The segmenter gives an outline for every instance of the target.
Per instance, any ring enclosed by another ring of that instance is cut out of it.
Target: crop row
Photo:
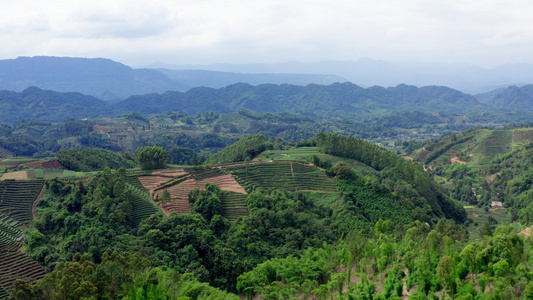
[[[0,222],[3,222],[12,227],[16,228],[22,226],[23,224],[16,220],[12,218],[7,215],[0,212]]]
[[[248,195],[230,192],[223,192],[220,197],[222,206],[222,215],[230,220],[234,220],[242,216],[248,215],[248,209],[246,203],[246,199]]]
[[[11,291],[14,285],[14,282],[18,279],[23,279],[31,285],[46,275],[44,268],[21,251],[21,243],[17,242],[8,246],[0,247],[0,275],[0,286],[7,292]]]
[[[224,175],[225,173],[219,169],[206,169],[208,170],[199,171],[195,171],[192,173],[192,177],[196,180],[200,180],[208,178],[217,176]]]
[[[0,221],[0,246],[5,246],[11,243],[16,240],[16,239],[22,235],[22,232],[16,228],[11,226],[4,222]]]
[[[483,155],[486,156],[494,156],[498,154],[502,154],[507,152],[511,150],[512,140],[512,131],[504,130],[494,130],[486,141],[485,140]]]
[[[0,286],[0,299],[7,299],[9,297],[9,293],[7,293],[7,291]]]
[[[292,163],[293,174],[294,173],[309,173],[319,171],[316,167],[302,164],[300,163]]]
[[[146,190],[142,184],[139,180],[137,176],[127,176],[126,179],[127,183],[128,183],[134,187],[143,190],[147,191]]]
[[[41,190],[44,182],[43,180],[19,181],[5,180],[7,181],[0,182],[0,211],[14,219],[23,223],[26,223],[32,220],[32,213],[31,211],[33,202],[35,201]]]
[[[130,188],[132,192],[130,201],[132,209],[132,217],[133,225],[136,226],[144,219],[147,218],[153,214],[157,213],[159,210],[155,205],[149,198],[149,195],[147,191],[130,185]]]
[[[150,170],[144,170],[134,169],[125,170],[128,175],[151,175],[152,173],[152,171]]]
[[[256,164],[253,168],[249,167],[246,171],[245,167],[235,173],[235,177],[239,183],[249,190],[253,190],[256,185],[265,188],[281,188],[291,190],[301,189],[300,190],[336,191],[335,185],[331,180],[326,177],[324,173],[313,167],[306,168],[305,170],[315,169],[311,172],[306,172],[302,173],[298,172],[291,173],[290,163],[279,163],[275,164]]]

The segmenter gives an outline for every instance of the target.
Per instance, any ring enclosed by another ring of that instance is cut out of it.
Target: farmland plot
[[[254,190],[256,187],[271,188],[283,188],[289,190],[304,190],[328,192],[336,192],[336,188],[335,183],[326,176],[324,172],[313,166],[303,164],[295,162],[282,162],[280,163],[258,163],[245,167],[238,167],[232,168],[234,176],[241,185],[248,191]]]
[[[18,279],[23,279],[31,285],[35,284],[38,280],[43,278],[47,274],[43,267],[38,264],[37,261],[33,260],[22,251],[22,246],[21,242],[15,242],[8,245],[0,247],[0,299],[2,299],[2,292],[5,296],[7,292],[12,290],[14,286],[14,282]]]
[[[201,180],[197,180],[197,185],[199,189],[204,189],[206,183],[214,183],[218,185],[220,189],[225,191],[229,191],[242,194],[247,194],[244,188],[238,184],[232,176],[228,174],[219,175],[214,177],[205,178]]]
[[[178,214],[189,213],[190,209],[188,199],[189,192],[198,187],[196,180],[189,178],[176,184],[168,187],[164,189],[160,189],[155,191],[153,197],[156,198],[160,198],[165,189],[170,193],[171,199],[165,203],[157,202],[157,203],[168,216],[172,211],[176,211]]]
[[[131,216],[132,214],[133,225],[136,226],[143,220],[154,214],[158,213],[159,209],[155,205],[150,199],[148,191],[132,185],[130,185],[131,192],[132,190],[130,201],[132,209]]]
[[[512,131],[504,130],[494,130],[486,141],[484,145],[484,149],[483,156],[494,156],[498,154],[503,154],[508,152],[511,150],[512,136]]]
[[[0,247],[8,245],[15,241],[17,239],[23,236],[21,231],[15,227],[6,222],[0,220]]]
[[[533,142],[533,130],[531,129],[518,129],[513,131],[512,138],[512,142],[515,143],[528,143]]]
[[[34,201],[35,201],[43,187],[44,180],[28,180],[22,181],[9,180],[0,182],[0,212],[22,223],[27,223],[31,221],[33,217],[32,212],[32,206]]]
[[[235,220],[241,216],[245,216],[249,213],[246,202],[246,199],[248,195],[239,193],[229,192],[222,192],[220,199],[222,206],[222,216],[231,220]]]

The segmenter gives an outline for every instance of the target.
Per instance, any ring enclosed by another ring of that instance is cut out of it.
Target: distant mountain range
[[[455,64],[412,62],[388,62],[364,58],[357,61],[334,61],[308,62],[289,62],[273,64],[223,64],[201,65],[172,65],[161,63],[150,64],[150,68],[205,70],[226,72],[259,73],[335,74],[361,86],[371,86],[376,85],[388,87],[403,84],[419,86],[437,85],[450,87],[466,93],[475,94],[488,92],[495,89],[514,85],[518,86],[533,83],[533,65],[527,64],[509,64],[490,69],[466,64]]]
[[[369,117],[379,117],[402,111],[419,111],[429,113],[443,112],[461,114],[483,107],[473,96],[445,87],[434,86],[418,88],[414,86],[400,85],[396,87],[386,88],[376,86],[366,89],[350,83],[337,83],[330,85],[317,85],[313,84],[305,86],[268,84],[255,86],[241,83],[218,89],[201,87],[192,89],[186,92],[171,91],[160,94],[156,93],[132,96],[122,101],[112,104],[93,97],[77,93],[63,93],[32,87],[20,92],[0,91],[0,123],[15,123],[23,119],[34,119],[44,121],[58,122],[70,117],[83,118],[91,118],[101,116],[113,116],[136,112],[143,114],[156,114],[171,111],[190,114],[195,114],[213,111],[223,113],[235,112],[246,109],[261,112],[288,112],[318,118],[339,118],[362,119]]]
[[[521,86],[531,82],[533,77],[533,65],[522,64],[506,65],[493,69],[489,69],[463,64],[450,64],[390,62],[362,59],[355,61],[327,61],[310,63],[298,62],[291,62],[275,64],[249,64],[173,65],[156,63],[144,68],[133,68],[108,59],[36,56],[38,57],[21,57],[14,59],[0,60],[0,89],[21,91],[31,86],[62,92],[78,92],[110,102],[117,102],[133,95],[153,93],[163,93],[167,91],[185,91],[197,87],[221,88],[236,83],[246,83],[251,85],[272,84],[287,84],[304,86],[310,84],[328,85],[338,82],[351,82],[361,87],[380,86],[388,87],[402,84],[413,85],[420,87],[433,85],[450,87],[469,94],[483,94],[498,89],[504,89],[512,85]],[[479,100],[484,103],[485,98]]]
[[[243,74],[224,72],[181,70],[159,70],[144,68],[136,69],[108,59],[98,58],[80,58],[40,56],[36,57],[20,57],[16,59],[0,60],[0,89],[21,91],[31,86],[63,92],[78,92],[96,97],[111,102],[116,102],[133,95],[153,93],[162,93],[166,91],[184,91],[201,86],[217,88],[240,82],[248,83],[255,85],[269,83],[279,84],[283,83],[305,85],[312,83],[321,84],[327,84],[348,81],[341,77],[332,75],[294,74]]]
[[[374,86],[367,88],[349,82],[334,83],[345,79],[336,75],[288,74],[259,73],[253,74],[220,71],[157,69],[135,69],[107,59],[40,57],[21,57],[11,60],[0,60],[0,95],[0,122],[15,123],[23,119],[32,119],[56,122],[69,117],[90,118],[100,116],[113,116],[134,112],[153,114],[173,111],[194,114],[212,111],[226,113],[247,109],[262,112],[280,112],[285,111],[318,118],[353,118],[380,117],[403,111],[418,111],[426,113],[444,112],[462,115],[475,110],[480,111],[533,111],[533,85],[503,87],[473,96],[448,87],[440,86],[417,87],[412,85],[401,84],[391,87]],[[293,70],[300,72],[318,71],[319,64],[294,63]],[[362,64],[375,65],[374,61],[363,61],[354,65],[370,79],[380,71],[363,72]],[[390,64],[381,62],[381,73],[388,69],[391,77],[396,70]],[[281,66],[271,65],[269,70],[256,65],[255,71],[281,71]],[[326,67],[332,64],[324,63],[325,72],[336,70]],[[219,65],[219,69],[228,68],[229,65]],[[248,70],[243,64],[238,71]],[[522,75],[527,74],[527,68],[523,68]],[[415,64],[412,72],[418,69]]]

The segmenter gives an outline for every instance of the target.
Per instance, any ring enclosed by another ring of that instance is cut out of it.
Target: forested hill
[[[491,106],[499,109],[512,110],[533,110],[533,85],[527,85],[521,87],[511,86],[497,94],[487,103]]]
[[[465,114],[475,109],[484,107],[474,97],[446,87],[429,86],[420,88],[404,85],[387,88],[377,86],[365,89],[350,83],[337,83],[330,85],[309,85],[305,86],[267,84],[255,86],[240,83],[218,89],[208,88],[195,88],[186,92],[170,91],[160,94],[149,94],[132,96],[118,103],[110,104],[97,98],[77,93],[62,93],[31,87],[21,92],[0,91],[0,122],[12,124],[24,119],[57,122],[73,117],[80,118],[111,117],[133,112],[145,114],[165,113],[169,111],[191,114],[210,112],[230,113],[246,109],[261,112],[286,112],[321,118],[354,118],[359,119],[390,114],[400,111],[418,111],[428,113],[442,112],[458,114]]]
[[[288,83],[305,85],[310,83],[329,84],[340,81],[347,81],[341,77],[333,75],[309,74],[247,74],[192,70],[173,70],[165,69],[159,70],[143,68],[135,69],[113,60],[99,58],[59,57],[38,56],[34,57],[21,57],[14,59],[0,60],[0,89],[20,91],[32,86],[64,92],[78,92],[94,96],[107,101],[115,102],[137,94],[160,93],[170,90],[186,91],[191,88],[201,86],[220,87],[239,82],[245,82],[253,84],[270,83]]]
[[[104,101],[91,96],[87,96],[79,93],[63,93],[52,91],[42,90],[35,87],[30,87],[21,92],[0,91],[0,123],[14,124],[23,120],[33,120],[57,122],[70,118],[92,118],[108,114],[111,105]]]
[[[120,100],[132,94],[141,94],[155,92],[163,92],[167,90],[187,90],[185,86],[176,81],[172,80],[159,71],[148,69],[133,69],[127,66],[109,59],[97,58],[92,59],[86,58],[56,57],[39,56],[37,57],[20,57],[16,59],[0,60],[0,88],[9,90],[20,91],[32,86],[65,92],[78,92],[98,97],[107,100]]]
[[[184,93],[178,92],[167,92],[161,95],[155,94],[130,97],[116,105],[117,112],[124,113],[134,110],[150,113],[158,113],[170,110],[192,114],[200,113],[208,111],[228,112],[246,109],[262,112],[278,112],[282,111],[323,118],[342,117],[357,117],[388,113],[395,111],[416,110],[424,112],[435,112],[442,111],[462,114],[482,106],[474,97],[446,87],[431,86],[419,88],[412,86],[403,85],[387,88],[376,86],[366,89],[351,83],[337,83],[325,86],[312,84],[305,87],[285,84],[279,85],[268,84],[256,86],[245,84],[234,84],[221,89],[203,88],[194,88]]]

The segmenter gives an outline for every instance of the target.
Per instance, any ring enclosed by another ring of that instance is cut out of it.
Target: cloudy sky
[[[251,63],[272,63],[292,61],[355,60],[364,57],[388,61],[426,61],[451,63],[458,62],[490,67],[508,63],[533,63],[533,2],[528,0],[331,0],[178,0],[174,1],[156,0],[86,0],[82,1],[46,0],[0,0],[0,59],[39,55],[93,57],[105,57],[133,66],[147,65],[156,61],[174,64]]]

